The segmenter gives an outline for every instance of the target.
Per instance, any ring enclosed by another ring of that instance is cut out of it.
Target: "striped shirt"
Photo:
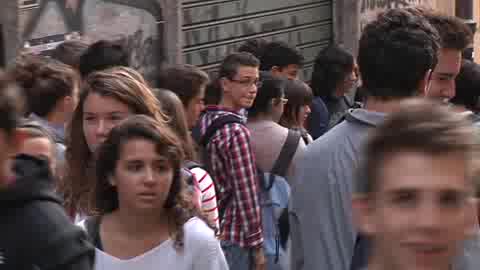
[[[217,191],[217,197],[219,205],[224,211],[221,220],[220,230],[222,239],[233,243],[245,248],[257,247],[263,244],[263,237],[261,219],[261,212],[258,194],[259,186],[258,188],[257,177],[254,155],[250,143],[250,134],[248,128],[244,125],[237,123],[232,123],[224,126],[215,132],[207,146],[206,150],[210,159],[211,173],[213,177]],[[200,120],[200,129],[202,136],[213,120],[223,115],[234,114],[243,119],[238,113],[228,111],[217,106],[209,106],[203,115]]]
[[[203,169],[199,167],[195,167],[190,170],[194,177],[197,181],[201,192],[201,208],[206,215],[207,219],[219,229],[219,216],[217,202],[215,187],[212,179],[210,175]]]

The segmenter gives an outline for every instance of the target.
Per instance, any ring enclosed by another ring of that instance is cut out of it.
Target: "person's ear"
[[[61,108],[62,112],[71,112],[74,107],[74,98],[71,96],[66,96],[62,98],[61,103]]]
[[[431,86],[432,74],[432,69],[429,69],[425,74],[423,79],[421,81],[418,88],[419,92],[419,96],[427,96]]]
[[[24,130],[20,128],[17,128],[13,133],[10,138],[11,138],[11,145],[10,143],[11,148],[10,148],[12,153],[8,153],[11,154],[15,154],[23,144],[29,137],[29,133]]]
[[[373,199],[371,199],[369,195],[360,194],[362,195],[354,195],[352,201],[352,206],[354,223],[360,231],[368,235],[373,235],[376,231],[376,227],[374,222],[374,212],[375,212]]]

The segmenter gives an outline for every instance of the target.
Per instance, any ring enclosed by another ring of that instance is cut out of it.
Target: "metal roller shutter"
[[[227,55],[235,51],[246,40],[254,38],[262,38],[266,40],[282,40],[298,48],[305,57],[305,64],[302,77],[309,80],[314,58],[317,53],[331,42],[333,29],[332,18],[332,0],[199,0],[195,1],[186,1],[182,4],[183,20],[182,32],[184,45],[182,52],[185,63],[196,65],[213,74],[222,60]]]

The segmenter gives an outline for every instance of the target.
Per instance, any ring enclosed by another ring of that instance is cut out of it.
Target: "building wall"
[[[475,61],[478,63],[480,63],[480,1],[476,0],[478,1],[474,1],[474,14],[475,20],[477,23],[477,31],[475,37]]]
[[[101,39],[124,39],[130,52],[132,66],[140,71],[151,81],[154,77],[159,63],[165,60],[175,61],[175,59],[168,59],[174,48],[167,48],[164,43],[166,34],[170,41],[178,43],[178,37],[174,34],[178,31],[171,31],[172,26],[178,29],[179,24],[173,22],[178,15],[178,11],[172,13],[162,9],[165,5],[174,10],[177,1],[166,0],[37,0],[14,0],[17,9],[8,8],[7,14],[16,14],[16,21],[7,24],[16,30],[16,43],[13,47],[17,50],[26,47],[31,51],[47,54],[53,48],[60,43],[81,33],[84,39],[95,41]],[[172,23],[170,28],[167,29],[164,19],[165,13],[171,17]]]
[[[411,5],[427,5],[451,15],[455,14],[455,0],[281,0],[225,0],[219,1],[164,0],[2,0],[3,5],[0,11],[0,21],[5,42],[5,57],[11,60],[26,42],[38,50],[47,50],[68,37],[72,32],[81,31],[90,39],[126,37],[132,52],[132,60],[135,66],[151,78],[160,62],[181,63],[186,62],[212,69],[224,55],[237,48],[242,41],[249,38],[260,37],[268,39],[282,39],[300,47],[309,63],[320,49],[328,43],[332,32],[334,40],[356,54],[361,28],[381,11],[390,8]],[[476,34],[476,60],[480,62],[480,35]],[[480,23],[480,1],[474,1],[476,20]],[[78,3],[73,9],[65,4]],[[22,7],[21,3],[29,3],[30,7]],[[311,66],[308,62],[306,74]],[[41,2],[46,3],[42,8]]]
[[[362,29],[366,24],[375,19],[377,15],[381,12],[391,8],[398,8],[410,6],[422,5],[432,7],[433,1],[440,1],[438,0],[391,0],[387,1],[383,0],[338,0],[333,4],[336,6],[335,13],[337,20],[335,20],[335,29],[334,34],[335,42],[340,44],[353,53],[357,55],[358,45],[358,39],[360,38]],[[447,2],[451,0],[443,0]]]
[[[298,48],[305,58],[304,72],[303,76],[308,79],[315,55],[332,41],[332,0],[264,0],[212,1],[208,0],[198,1],[187,0],[183,2],[182,7],[183,24],[182,28],[183,44],[182,56],[185,63],[196,65],[208,71],[214,72],[225,56],[237,50],[240,45],[248,39],[259,38],[269,41],[274,40],[284,41]]]
[[[358,39],[361,34],[361,30],[365,24],[374,19],[378,13],[389,8],[402,7],[410,5],[423,5],[445,13],[449,15],[455,15],[455,10],[456,0],[410,0],[400,1],[392,0],[388,1],[382,0],[337,0],[334,5],[338,8],[335,11],[336,18],[334,28],[334,37],[336,42],[344,46],[355,54],[358,49]],[[475,37],[475,60],[480,63],[480,28]],[[476,0],[474,2],[475,20],[480,27],[480,1]]]

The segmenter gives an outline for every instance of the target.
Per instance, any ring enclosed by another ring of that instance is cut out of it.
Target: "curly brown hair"
[[[170,163],[173,169],[174,173],[171,186],[164,205],[169,222],[169,228],[175,243],[175,247],[179,249],[183,247],[183,243],[184,235],[183,226],[191,217],[198,215],[194,205],[185,193],[185,183],[181,173],[181,168],[184,158],[182,142],[175,133],[169,128],[159,124],[153,119],[147,116],[141,115],[131,117],[119,125],[113,128],[105,142],[99,147],[96,163],[96,184],[93,191],[95,195],[92,199],[91,204],[98,215],[103,215],[111,212],[119,208],[118,194],[115,187],[110,184],[109,177],[113,174],[119,160],[121,158],[122,148],[129,140],[141,138],[150,141],[155,145],[156,151],[159,155],[164,156]]]
[[[452,49],[462,51],[472,44],[473,40],[473,34],[469,27],[459,18],[452,16],[447,15],[429,8],[422,6],[418,7],[412,7],[405,9],[415,15],[425,17],[428,22],[437,30],[440,36],[440,44],[442,48],[447,49]]]
[[[25,55],[17,58],[15,65],[9,72],[12,76],[24,90],[26,98],[27,106],[26,114],[33,113],[41,117],[46,117],[54,110],[61,99],[68,96],[74,97],[75,93],[74,90],[80,86],[80,78],[78,73],[72,67],[57,61],[34,55]]]
[[[167,127],[168,117],[162,113],[160,104],[153,94],[151,89],[147,86],[139,73],[129,68],[123,67],[118,67],[97,72],[90,74],[83,83],[78,105],[73,115],[72,120],[67,130],[67,148],[66,152],[67,168],[67,174],[60,188],[60,191],[64,197],[67,210],[73,215],[78,211],[85,213],[89,213],[90,209],[89,204],[89,196],[91,196],[92,180],[94,178],[93,165],[93,155],[88,146],[85,137],[83,127],[83,109],[85,101],[89,95],[94,93],[99,95],[113,98],[127,105],[134,114],[146,115],[156,120],[158,124]]]

